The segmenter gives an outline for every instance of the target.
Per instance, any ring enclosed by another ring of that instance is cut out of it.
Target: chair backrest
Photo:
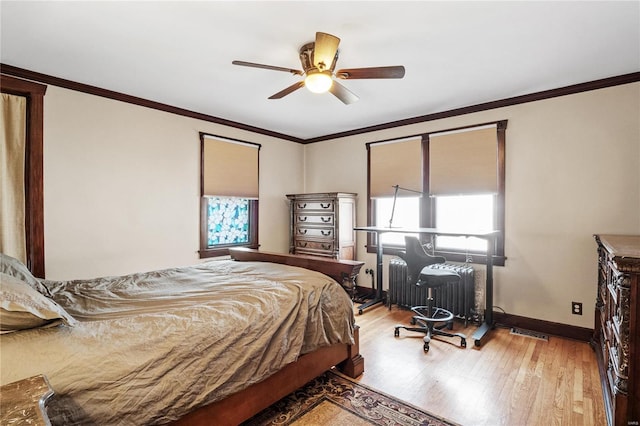
[[[443,263],[447,260],[441,256],[434,256],[427,253],[416,236],[405,236],[405,251],[400,253],[399,255],[407,264],[407,280],[410,285],[415,285],[418,281],[421,270],[426,266],[438,263]]]

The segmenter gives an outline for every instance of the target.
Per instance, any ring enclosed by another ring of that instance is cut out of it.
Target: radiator
[[[478,321],[479,318],[476,305],[475,274],[474,270],[471,266],[444,263],[431,265],[430,267],[455,271],[461,278],[460,283],[449,283],[433,290],[433,294],[435,306],[449,310],[455,317],[469,321]],[[388,303],[407,308],[414,306],[426,305],[428,288],[407,284],[407,267],[405,261],[400,258],[391,258],[389,265],[389,282]]]

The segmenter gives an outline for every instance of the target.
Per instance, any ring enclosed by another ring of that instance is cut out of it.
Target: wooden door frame
[[[27,266],[36,277],[45,278],[44,236],[43,152],[43,112],[44,96],[48,86],[15,78],[2,74],[0,82],[0,92],[14,95],[23,96],[27,99],[27,117],[25,164],[25,221],[26,243],[26,258]]]

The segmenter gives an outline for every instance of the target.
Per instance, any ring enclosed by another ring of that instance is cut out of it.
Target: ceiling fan
[[[299,51],[300,61],[304,71],[288,68],[235,60],[231,63],[236,65],[288,72],[294,75],[305,76],[305,78],[269,97],[269,99],[279,99],[304,86],[314,93],[330,92],[345,104],[350,104],[357,101],[358,97],[335,79],[378,79],[403,78],[405,73],[404,66],[391,66],[362,68],[340,69],[334,72],[338,56],[338,47],[340,39],[333,35],[317,31],[315,41],[302,46]]]

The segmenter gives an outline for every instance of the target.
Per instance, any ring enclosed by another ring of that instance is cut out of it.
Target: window
[[[479,195],[436,196],[433,201],[435,205],[435,228],[444,229],[454,229],[469,230],[477,232],[494,230],[494,194],[481,194]],[[487,245],[486,240],[474,237],[437,236],[436,241],[436,250],[448,250],[463,251],[467,253],[486,253]]]
[[[250,241],[250,231],[249,222],[251,205],[249,199],[236,198],[207,197],[207,247],[211,248],[219,245],[232,244],[248,244]]]
[[[490,230],[501,230],[493,248],[495,265],[504,265],[504,149],[506,121],[492,123],[422,135],[397,141],[374,142],[367,145],[369,153],[369,223],[376,226],[409,228],[424,227],[475,232]],[[439,236],[434,239],[435,252],[455,261],[485,262],[487,241],[479,238]],[[404,234],[394,233],[383,233],[380,238],[386,254],[397,254],[404,246]],[[377,243],[375,234],[369,234],[368,251],[373,252]],[[399,186],[394,208],[394,186]]]
[[[415,228],[420,227],[419,218],[419,197],[404,197],[396,199],[395,208],[393,206],[393,197],[384,197],[375,199],[376,207],[376,221],[375,226],[382,227],[386,227],[390,226],[393,211],[392,227]],[[382,245],[393,245],[404,246],[404,234],[396,233],[386,233],[381,235]]]
[[[420,208],[420,197],[423,185],[422,178],[422,137],[411,137],[405,139],[383,142],[368,146],[369,154],[369,196],[373,201],[373,218],[370,222],[377,226],[388,227],[417,227],[421,225],[419,212]],[[384,246],[404,246],[404,235],[397,233],[382,233],[380,237]]]
[[[254,248],[258,248],[258,156],[260,145],[227,139],[201,133],[201,230],[200,257],[208,257],[226,255],[229,248],[242,246]]]

